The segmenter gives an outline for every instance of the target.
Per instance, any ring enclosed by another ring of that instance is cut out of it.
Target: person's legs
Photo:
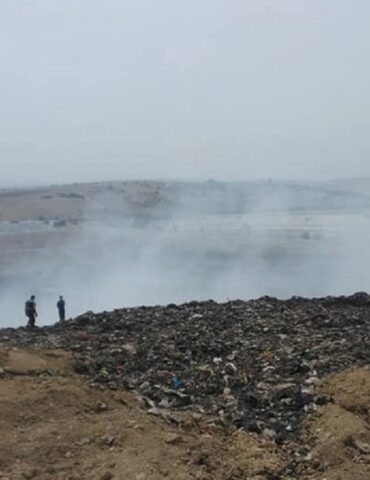
[[[28,318],[28,326],[32,328],[35,326],[35,315],[29,315]]]

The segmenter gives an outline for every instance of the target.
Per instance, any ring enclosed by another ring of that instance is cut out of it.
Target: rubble
[[[87,378],[92,385],[99,388],[135,390],[144,400],[150,413],[175,423],[180,421],[175,413],[183,411],[210,415],[213,420],[227,428],[240,428],[257,433],[278,443],[285,443],[297,434],[303,417],[325,403],[331,402],[331,398],[319,393],[318,388],[323,377],[351,366],[368,364],[370,356],[370,297],[364,293],[358,293],[350,297],[330,297],[319,299],[307,299],[296,297],[283,301],[268,297],[247,301],[236,300],[221,304],[212,301],[192,302],[186,304],[122,309],[96,314],[89,312],[65,323],[29,330],[25,328],[0,330],[0,343],[4,346],[42,347],[67,349],[74,353],[76,372]],[[106,407],[97,406],[97,411],[104,411]],[[359,443],[356,448],[363,448]]]

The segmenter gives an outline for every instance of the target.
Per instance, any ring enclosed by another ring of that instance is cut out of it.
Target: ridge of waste
[[[26,347],[61,348],[74,352],[76,372],[88,378],[93,387],[136,390],[144,398],[151,413],[160,414],[176,422],[175,412],[188,410],[214,416],[226,427],[235,427],[262,434],[282,444],[298,434],[303,416],[332,400],[316,391],[321,379],[329,374],[354,366],[368,364],[370,357],[370,296],[360,292],[348,297],[329,297],[318,299],[295,297],[285,301],[267,297],[249,301],[237,300],[219,304],[211,300],[174,305],[117,309],[111,312],[94,313],[88,312],[64,323],[28,330],[24,328],[0,330],[0,344]]]

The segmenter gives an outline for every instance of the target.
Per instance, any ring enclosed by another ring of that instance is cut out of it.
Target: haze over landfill
[[[17,326],[23,323],[23,302],[31,292],[38,297],[39,324],[52,323],[56,318],[55,301],[60,293],[67,297],[67,316],[75,316],[87,310],[101,311],[126,306],[150,305],[210,299],[221,301],[238,298],[246,299],[269,295],[285,298],[295,295],[314,296],[349,294],[367,289],[370,282],[368,266],[370,259],[369,237],[370,231],[369,203],[369,180],[302,183],[269,181],[230,183],[213,181],[199,182],[114,182],[4,191],[0,193],[0,286],[1,324]]]

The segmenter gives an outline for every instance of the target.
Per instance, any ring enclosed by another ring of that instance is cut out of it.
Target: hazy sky
[[[370,0],[22,0],[0,0],[0,184],[61,182],[140,177],[247,179],[259,177],[288,178],[319,178],[370,175],[370,59]]]

